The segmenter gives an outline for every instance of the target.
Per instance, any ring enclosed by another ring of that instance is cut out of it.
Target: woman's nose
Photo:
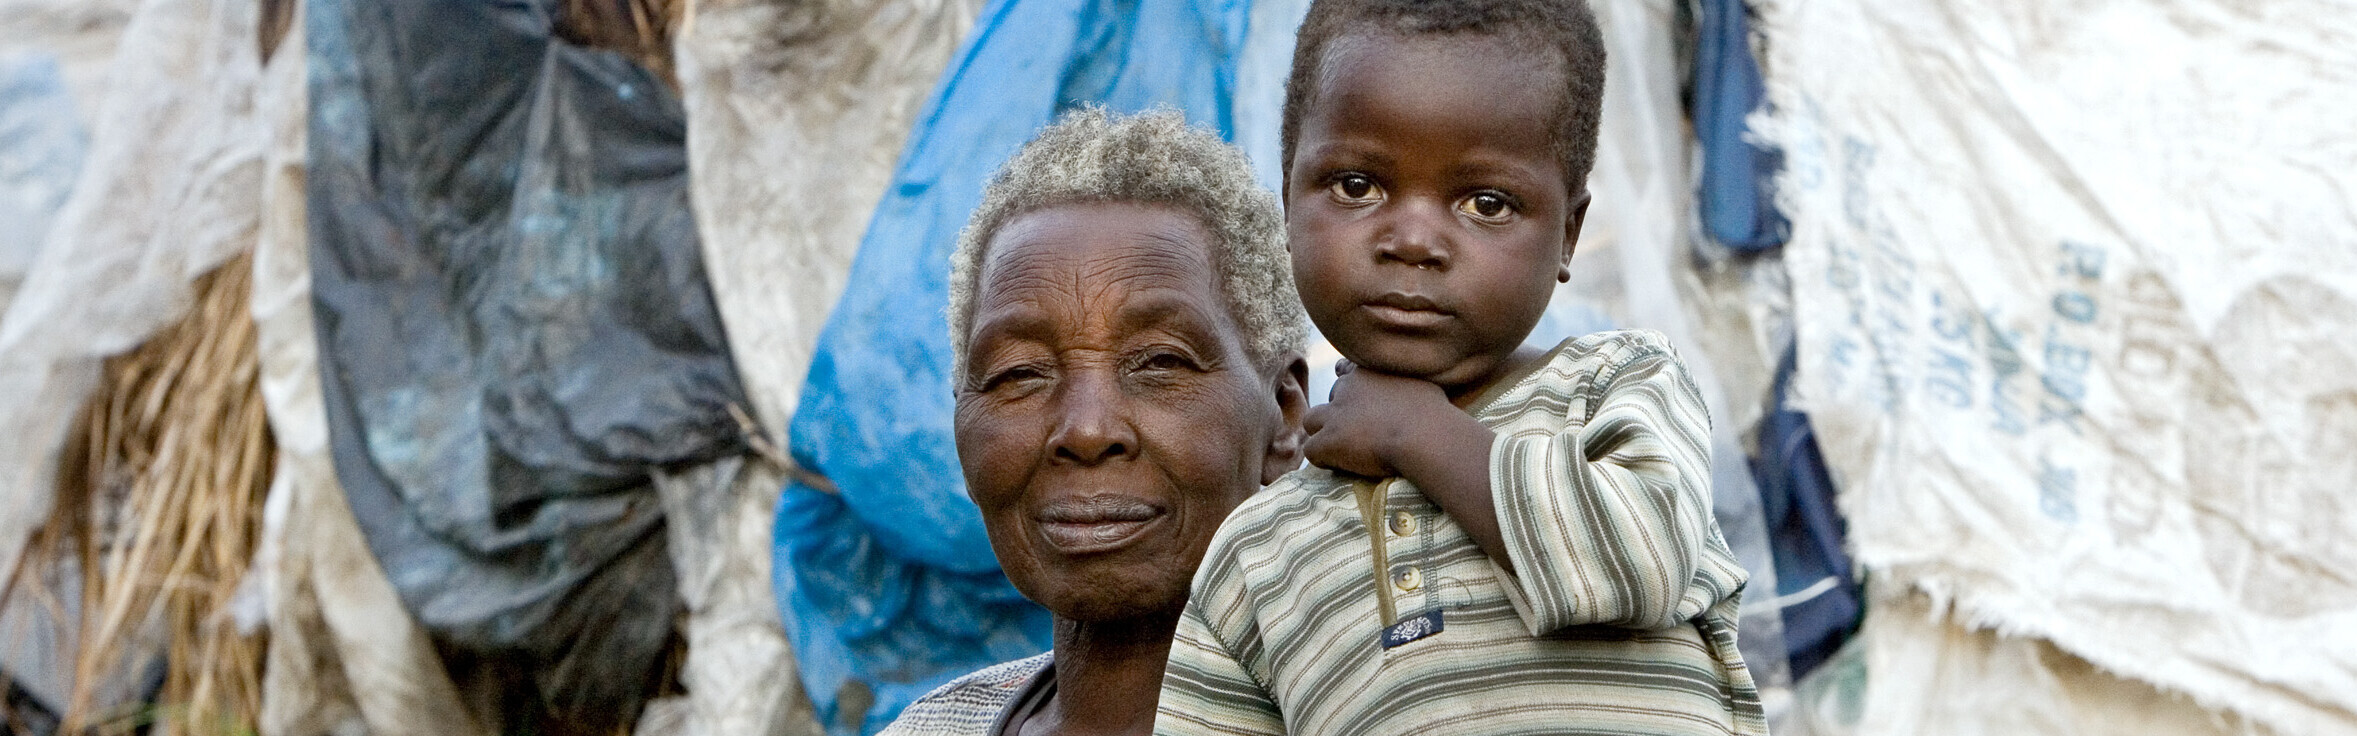
[[[1126,412],[1125,402],[1114,379],[1091,371],[1071,376],[1060,389],[1056,407],[1058,424],[1050,442],[1056,462],[1090,466],[1134,454],[1139,445]]]
[[[1452,260],[1445,233],[1449,218],[1446,208],[1416,203],[1394,209],[1392,220],[1378,243],[1377,255],[1379,259],[1425,269],[1446,270]]]

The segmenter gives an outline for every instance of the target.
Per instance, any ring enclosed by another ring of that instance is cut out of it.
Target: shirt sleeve
[[[1507,595],[1533,636],[1576,625],[1604,625],[1647,630],[1669,628],[1698,618],[1720,601],[1736,596],[1747,575],[1730,554],[1713,518],[1709,486],[1709,417],[1696,387],[1668,347],[1656,338],[1635,343],[1632,355],[1595,374],[1593,390],[1567,384],[1560,389],[1574,408],[1566,427],[1515,432],[1494,442],[1490,462],[1494,503],[1514,574],[1499,570]],[[1582,418],[1577,397],[1592,396],[1593,409]]]
[[[1217,541],[1206,558],[1174,636],[1157,709],[1154,732],[1159,736],[1211,734],[1279,736],[1287,732],[1272,695],[1236,652],[1242,647],[1257,650],[1258,632],[1239,607],[1243,600],[1239,570],[1233,564],[1224,564]]]

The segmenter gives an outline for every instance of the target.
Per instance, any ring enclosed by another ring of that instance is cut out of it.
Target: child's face
[[[1540,317],[1568,263],[1586,201],[1585,192],[1572,193],[1551,143],[1559,85],[1545,81],[1561,74],[1558,61],[1521,52],[1489,36],[1415,37],[1364,35],[1334,40],[1295,145],[1285,197],[1293,260],[1303,303],[1319,330],[1354,364],[1437,382],[1454,395],[1484,387],[1512,368],[1510,358]]]

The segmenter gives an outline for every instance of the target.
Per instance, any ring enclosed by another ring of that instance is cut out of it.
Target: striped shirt
[[[1708,495],[1708,417],[1698,392],[1663,337],[1650,331],[1619,331],[1569,339],[1527,372],[1493,387],[1471,412],[1497,434],[1488,462],[1500,528],[1516,575],[1501,569],[1412,484],[1398,478],[1375,486],[1310,467],[1290,474],[1240,505],[1214,537],[1177,631],[1158,709],[1158,734],[1766,734],[1758,691],[1735,646],[1738,596],[1746,577],[1717,530]],[[1385,587],[1400,618],[1383,621]]]
[[[1001,721],[1010,708],[1019,706],[1018,700],[1046,684],[1037,681],[1044,674],[1052,676],[1053,651],[1035,656],[997,664],[948,682],[923,696],[902,710],[893,722],[880,732],[878,736],[996,736],[1005,724]]]

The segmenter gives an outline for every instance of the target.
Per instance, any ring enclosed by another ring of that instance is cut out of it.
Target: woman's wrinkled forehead
[[[982,258],[973,337],[981,341],[1003,321],[1018,317],[1050,331],[1109,329],[1183,317],[1232,333],[1235,327],[1221,298],[1207,231],[1195,217],[1176,208],[1125,203],[1097,203],[1047,208],[1013,217],[992,238]]]
[[[991,238],[983,255],[980,273],[983,306],[1006,288],[1042,278],[1084,278],[1091,281],[1134,279],[1150,273],[1216,279],[1207,244],[1210,236],[1196,218],[1171,207],[1130,203],[1088,203],[1043,208],[1012,217]],[[1100,288],[1117,283],[1099,283]]]

